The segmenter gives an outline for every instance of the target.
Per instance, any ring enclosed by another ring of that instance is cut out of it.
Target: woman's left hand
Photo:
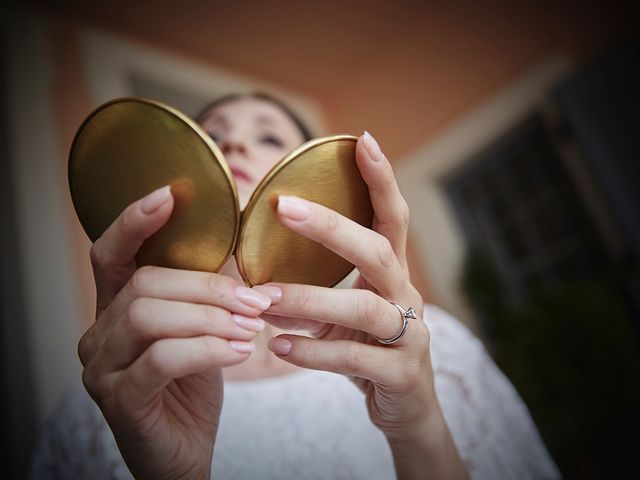
[[[308,330],[312,337],[284,334],[271,340],[269,347],[283,360],[302,367],[340,373],[349,376],[366,395],[367,405],[372,422],[390,438],[399,437],[426,424],[431,412],[439,412],[434,390],[434,383],[429,351],[429,331],[422,320],[423,300],[411,282],[406,256],[409,211],[396,182],[390,164],[373,138],[367,132],[357,141],[356,161],[369,190],[374,212],[372,229],[366,228],[323,206],[295,197],[279,197],[278,215],[283,225],[300,234],[322,244],[356,266],[360,274],[352,289],[336,289],[296,284],[268,284],[280,288],[282,293],[278,302],[272,305],[263,317],[277,327]],[[399,309],[390,302],[415,309],[418,319],[410,319],[406,332],[397,342],[387,345],[380,343],[376,338],[387,339],[396,336],[404,323]]]

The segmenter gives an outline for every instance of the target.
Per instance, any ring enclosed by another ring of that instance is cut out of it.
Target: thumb
[[[174,200],[168,185],[154,191],[141,199],[128,206],[94,243],[91,249],[91,259],[97,290],[97,304],[98,310],[105,308],[129,279],[136,269],[135,257],[143,242],[162,227],[168,221],[174,206]]]

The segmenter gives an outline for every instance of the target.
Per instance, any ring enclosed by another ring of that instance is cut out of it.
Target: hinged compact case
[[[353,269],[353,265],[319,244],[303,237],[282,226],[275,215],[278,195],[295,195],[326,206],[370,229],[373,215],[368,191],[355,162],[356,137],[343,135],[314,139],[293,150],[271,169],[256,188],[244,211],[240,211],[234,179],[221,152],[206,132],[184,114],[157,101],[139,98],[121,98],[106,103],[92,112],[79,128],[70,150],[68,175],[72,200],[81,223],[90,239],[94,242],[128,205],[160,187],[170,184],[175,201],[174,210],[167,224],[145,242],[136,257],[137,264],[216,272],[220,270],[231,254],[235,255],[239,272],[248,286],[274,281],[334,286]]]

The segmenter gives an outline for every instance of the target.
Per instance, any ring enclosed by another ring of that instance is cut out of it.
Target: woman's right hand
[[[237,364],[247,359],[254,346],[251,341],[265,325],[258,317],[270,304],[270,298],[223,275],[154,267],[136,269],[135,256],[143,241],[164,225],[172,212],[174,203],[169,187],[163,187],[129,206],[92,246],[91,257],[97,290],[97,319],[79,341],[78,351],[83,367],[83,384],[100,408],[114,435],[123,458],[136,478],[209,478],[212,453],[218,426],[223,394],[221,367]]]

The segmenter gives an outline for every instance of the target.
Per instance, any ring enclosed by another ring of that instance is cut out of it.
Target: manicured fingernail
[[[141,209],[143,213],[149,215],[153,213],[171,197],[171,187],[167,185],[154,191],[145,197],[141,205]]]
[[[267,295],[271,298],[271,305],[274,305],[278,303],[282,297],[282,291],[279,287],[268,285],[259,285],[252,288],[258,291]]]
[[[268,348],[273,352],[280,355],[286,355],[290,353],[292,346],[292,342],[284,338],[276,337],[270,339],[268,344]]]
[[[252,342],[233,341],[229,341],[229,345],[235,350],[242,353],[246,353],[251,352],[255,350],[255,344]]]
[[[375,162],[380,162],[383,160],[384,156],[377,141],[365,130],[363,136],[363,141],[371,159]]]
[[[279,213],[293,220],[299,220],[297,221],[306,220],[311,214],[311,210],[307,202],[299,198],[295,197],[280,195],[278,198],[278,203],[277,208]]]
[[[271,301],[270,297],[264,294],[250,288],[243,286],[238,286],[235,290],[235,294],[238,299],[242,301],[245,305],[256,308],[263,311],[267,309],[271,305]]]
[[[265,324],[264,320],[257,318],[251,318],[236,314],[232,314],[232,318],[235,322],[237,324],[241,327],[248,330],[255,331],[261,331],[265,328]]]

